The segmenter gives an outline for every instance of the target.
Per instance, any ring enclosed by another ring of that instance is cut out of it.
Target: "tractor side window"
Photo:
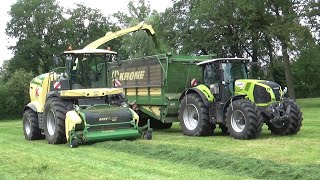
[[[217,83],[219,79],[218,76],[218,72],[216,68],[215,69],[214,64],[209,64],[205,66],[204,73],[204,81],[207,86],[211,86],[209,85]]]

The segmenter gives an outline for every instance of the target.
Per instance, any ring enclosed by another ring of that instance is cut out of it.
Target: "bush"
[[[25,70],[19,69],[14,72],[9,80],[4,84],[0,86],[0,102],[1,106],[0,111],[0,119],[11,117],[22,117],[23,109],[26,104],[30,101],[29,96],[29,84],[32,79],[33,79],[34,75],[30,72],[26,72]]]

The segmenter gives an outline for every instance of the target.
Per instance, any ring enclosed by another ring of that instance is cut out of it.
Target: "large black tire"
[[[35,140],[42,139],[45,137],[41,134],[41,130],[39,127],[38,116],[36,112],[35,112],[31,109],[26,109],[23,115],[23,125],[24,135],[26,140]]]
[[[279,125],[276,126],[268,121],[267,121],[266,125],[267,124],[272,134],[277,135],[285,135],[296,134],[299,132],[302,125],[302,119],[303,121],[302,114],[302,113],[299,106],[298,107],[297,103],[291,100],[284,100],[284,106],[285,110],[288,106],[289,105],[291,105],[290,112],[290,116],[288,122],[283,124],[279,126]]]
[[[198,94],[193,93],[191,94],[187,94],[182,100],[180,104],[179,111],[179,118],[181,127],[184,134],[190,136],[203,136],[212,135],[215,128],[215,125],[210,123],[209,120],[209,114],[208,109],[201,98]]]
[[[56,97],[52,97],[47,101],[45,105],[44,116],[44,132],[47,140],[49,144],[59,144],[64,143],[66,142],[65,127],[65,121],[66,113],[70,110],[72,109],[72,102],[65,100],[60,99]]]
[[[240,99],[232,102],[227,109],[226,118],[227,125],[230,136],[234,137],[236,139],[254,139],[261,135],[263,122],[261,122],[258,118],[258,111],[257,106],[247,99]]]

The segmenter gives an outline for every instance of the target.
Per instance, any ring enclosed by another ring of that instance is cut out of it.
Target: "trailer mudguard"
[[[214,102],[214,97],[211,92],[209,88],[206,86],[202,84],[200,85],[199,85],[195,87],[187,89],[182,93],[179,99],[179,101],[181,101],[185,95],[192,93],[197,93],[202,99],[205,105],[205,106],[209,107],[210,103]]]

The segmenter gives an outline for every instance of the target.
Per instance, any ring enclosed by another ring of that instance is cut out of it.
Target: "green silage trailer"
[[[168,53],[166,54],[162,54],[139,58],[124,60],[122,60],[120,65],[116,62],[109,62],[107,66],[107,79],[108,87],[122,87],[132,109],[136,110],[139,114],[142,123],[151,118],[153,124],[159,128],[170,128],[172,123],[178,121],[178,112],[180,103],[179,98],[184,90],[191,86],[191,83],[195,83],[202,79],[201,67],[194,64],[198,62],[210,59],[210,56],[179,56]]]

